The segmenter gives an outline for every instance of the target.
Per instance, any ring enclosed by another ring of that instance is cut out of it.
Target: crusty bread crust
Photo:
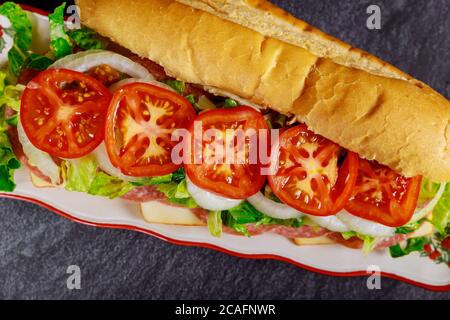
[[[78,0],[83,23],[136,53],[162,65],[169,74],[181,80],[224,90],[286,114],[294,114],[314,131],[369,159],[374,159],[407,176],[423,175],[435,181],[450,181],[450,102],[425,85],[381,61],[330,37],[294,18],[266,2],[257,0],[241,1],[214,0],[194,1],[182,0],[208,11],[212,14],[169,0],[94,0]],[[240,25],[256,28],[258,32]],[[217,16],[235,21],[230,22]]]
[[[377,75],[402,79],[411,79],[411,76],[378,58],[362,50],[355,48],[348,44],[327,34],[290,14],[266,0],[175,0],[177,1],[208,12],[220,17],[254,30],[267,36],[272,37],[305,49],[316,56],[331,59],[335,62],[349,67],[361,69]]]

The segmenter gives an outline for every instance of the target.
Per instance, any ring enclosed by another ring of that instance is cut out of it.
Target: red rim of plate
[[[276,260],[289,263],[306,270],[325,275],[339,277],[349,277],[368,276],[367,271],[340,272],[336,272],[315,268],[298,262],[285,257],[271,254],[245,254],[227,249],[216,245],[202,242],[191,242],[174,239],[150,230],[130,225],[122,224],[110,224],[98,223],[78,218],[73,216],[37,199],[19,195],[4,193],[0,193],[0,197],[22,200],[39,205],[54,212],[59,215],[72,221],[91,226],[114,229],[122,229],[136,231],[153,236],[176,245],[200,247],[216,250],[239,258],[258,259],[267,259]],[[433,291],[450,291],[450,285],[436,286],[420,282],[391,273],[385,272],[381,272],[382,276],[405,282],[406,283]],[[23,9],[48,17],[49,12],[30,6],[20,4]]]

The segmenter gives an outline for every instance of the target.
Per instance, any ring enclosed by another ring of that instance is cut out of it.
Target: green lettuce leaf
[[[186,179],[184,179],[179,182],[174,181],[167,183],[158,185],[157,189],[161,192],[164,193],[168,200],[168,201],[176,204],[185,206],[189,208],[196,208],[197,206],[194,199],[191,196],[187,190]]]
[[[436,205],[433,211],[432,223],[439,233],[443,235],[447,234],[447,230],[449,229],[450,221],[450,183],[447,183],[444,193]]]
[[[98,170],[98,166],[95,159],[91,156],[87,156],[82,158],[74,160],[66,161],[63,166],[65,170],[66,189],[70,191],[84,192],[92,195],[103,196],[111,199],[122,196],[136,187],[128,182],[109,175],[103,172]]]
[[[6,84],[6,79],[7,75],[3,72],[0,72],[0,107],[4,107],[7,106],[14,110],[18,112],[20,108],[20,103],[21,95],[25,87],[21,85],[14,85],[16,86]]]
[[[164,82],[178,93],[181,95],[183,95],[186,89],[186,86],[184,82],[183,81],[175,80],[167,80]]]
[[[20,163],[14,153],[8,138],[7,132],[0,129],[0,191],[10,192],[14,191],[16,185],[14,181],[14,171],[20,168]]]
[[[359,235],[356,232],[352,231],[349,231],[345,232],[341,232],[341,234],[344,240],[349,240],[351,238],[356,237]]]
[[[246,225],[253,222],[256,226],[263,225],[280,225],[297,228],[302,226],[304,223],[303,219],[276,219],[268,216],[264,214],[255,208],[248,202],[244,201],[239,205],[233,208],[223,212],[223,220],[226,225],[239,233],[249,236],[249,234]]]
[[[90,187],[97,173],[97,164],[94,158],[89,156],[83,158],[67,161],[65,162],[66,172],[66,184],[65,188],[70,191],[87,192],[90,190]]]
[[[419,229],[422,224],[428,219],[424,218],[417,221],[413,222],[410,223],[401,227],[396,228],[395,234],[408,234],[413,232]]]
[[[173,174],[169,174],[167,175],[156,177],[151,177],[145,178],[135,181],[132,182],[133,185],[138,186],[145,186],[158,185],[167,183],[172,182]]]
[[[373,251],[375,247],[377,242],[377,238],[374,238],[366,235],[358,234],[357,233],[357,237],[363,240],[363,250],[362,248],[363,253],[368,254],[372,251]]]
[[[10,142],[7,131],[8,129],[8,125],[14,124],[14,117],[16,121],[18,119],[14,116],[11,118],[6,118],[6,106],[19,110],[19,104],[20,94],[16,94],[15,87],[13,86],[6,86],[5,83],[6,73],[0,71],[0,191],[10,192],[14,191],[16,185],[14,181],[14,171],[20,167],[20,163],[15,155]]]
[[[208,229],[211,235],[215,237],[221,237],[222,233],[222,215],[221,211],[211,211],[208,216]]]
[[[95,176],[90,186],[88,193],[94,195],[102,196],[107,197],[111,199],[125,195],[135,187],[130,183],[117,178],[111,176],[103,172],[98,172]]]
[[[378,239],[373,237],[357,233],[358,232],[352,231],[349,231],[345,232],[341,232],[341,234],[344,240],[348,240],[354,237],[358,237],[359,239],[363,240],[363,247],[362,251],[366,254],[367,254],[374,250],[375,247]]]
[[[404,248],[399,244],[390,247],[390,253],[393,258],[396,258],[405,256],[415,251],[422,251],[424,246],[428,241],[428,239],[424,237],[419,237],[417,238],[412,238],[408,239],[405,247]]]
[[[177,183],[177,184],[184,180],[186,176],[185,173],[184,168],[181,168],[176,171],[170,174],[164,175],[163,176],[151,177],[143,178],[136,181],[133,181],[132,184],[136,186],[147,186],[164,184],[172,182]]]
[[[418,203],[419,205],[424,203],[432,199],[436,194],[440,186],[440,184],[439,183],[435,183],[430,180],[426,178],[423,178],[420,190]]]
[[[51,59],[49,57],[33,53],[31,53],[25,65],[26,67],[41,71],[47,69],[54,61]]]
[[[49,15],[50,33],[50,49],[57,60],[63,57],[72,53],[72,42],[69,36],[65,30],[64,14],[66,3],[64,3],[56,8],[53,13]]]
[[[107,45],[106,41],[100,38],[98,34],[94,31],[88,28],[80,28],[82,29],[71,30],[67,31],[69,36],[77,46],[85,50],[96,49],[105,49]]]
[[[11,2],[6,2],[0,6],[0,14],[8,18],[11,23],[13,31],[13,37],[14,41],[13,46],[8,53],[9,67],[12,74],[17,77],[19,76],[22,68],[25,64],[29,56],[29,50],[32,43],[32,24],[26,13],[18,4]]]

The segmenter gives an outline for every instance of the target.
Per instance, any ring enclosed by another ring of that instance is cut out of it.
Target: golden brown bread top
[[[319,57],[325,57],[331,59],[335,62],[349,67],[358,68],[379,75],[402,79],[412,79],[409,75],[380,59],[362,50],[355,48],[348,44],[327,34],[290,14],[266,0],[175,0],[177,1],[208,12],[220,17],[254,30],[267,36],[272,37],[305,49]]]
[[[437,181],[450,181],[450,102],[425,85],[413,79],[406,80],[406,75],[370,56],[352,57],[359,51],[347,49],[339,42],[333,47],[332,38],[321,33],[288,16],[281,22],[274,22],[289,31],[293,27],[307,29],[313,36],[298,33],[299,41],[293,34],[290,43],[276,39],[213,15],[170,0],[98,0],[94,1],[78,0],[83,23],[116,42],[138,54],[162,65],[169,74],[181,80],[202,85],[216,87],[284,113],[294,113],[314,131],[369,159],[375,159],[407,176],[423,175]],[[257,11],[256,17],[272,12],[275,17],[283,15],[281,9],[274,9],[264,1],[252,1],[250,8],[258,7],[268,11]],[[228,5],[226,12],[231,12],[244,1],[208,0],[209,4],[221,2]],[[338,59],[363,70],[366,64],[368,72],[338,64]],[[290,44],[297,41],[305,45],[301,46]],[[325,51],[327,42],[331,46]]]

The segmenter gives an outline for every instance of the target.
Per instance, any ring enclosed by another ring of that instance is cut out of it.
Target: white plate
[[[266,234],[249,238],[225,234],[219,239],[211,237],[206,227],[190,227],[152,224],[148,223],[142,218],[138,205],[120,199],[111,200],[79,193],[73,193],[60,189],[38,189],[33,186],[25,169],[16,171],[17,188],[13,194],[0,194],[2,196],[17,198],[40,204],[62,215],[75,221],[103,227],[122,228],[135,230],[147,233],[177,244],[208,247],[242,257],[275,259],[289,262],[309,270],[336,276],[358,276],[367,275],[367,267],[375,265],[380,269],[383,275],[401,280],[433,290],[450,290],[450,269],[445,265],[437,265],[428,259],[420,257],[417,252],[406,257],[395,259],[391,258],[387,251],[374,253],[366,256],[359,250],[351,250],[339,245],[312,246],[300,247],[293,244],[289,239],[273,234]],[[37,41],[33,44],[42,51],[48,43],[48,18],[34,12],[33,17],[36,32],[34,37]]]

